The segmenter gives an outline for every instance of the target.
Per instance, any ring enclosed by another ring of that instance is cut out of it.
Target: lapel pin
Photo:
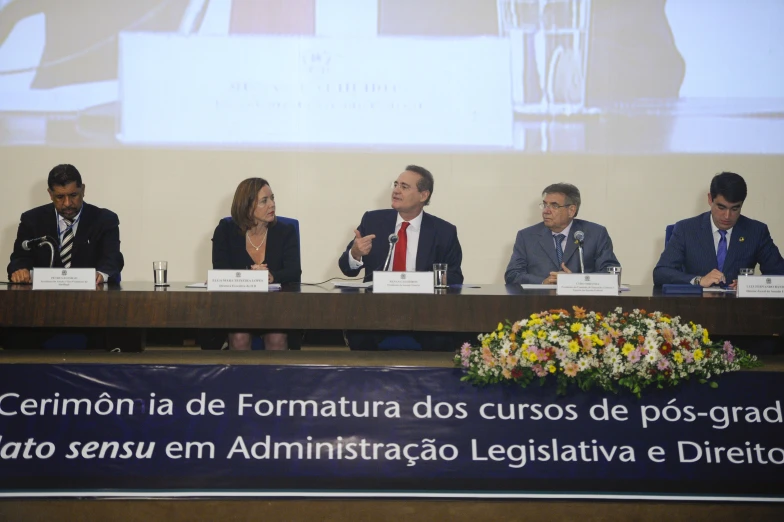
[[[744,242],[745,240],[746,239],[742,236],[740,237],[739,238],[739,242]]]

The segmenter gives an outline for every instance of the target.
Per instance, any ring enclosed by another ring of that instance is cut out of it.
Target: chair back
[[[675,227],[674,223],[666,226],[665,233],[665,248],[672,236]]]

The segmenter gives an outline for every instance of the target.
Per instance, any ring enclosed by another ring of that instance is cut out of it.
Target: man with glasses
[[[724,284],[734,289],[740,268],[753,268],[759,263],[762,274],[784,275],[784,260],[772,239],[767,225],[741,215],[741,209],[747,195],[747,184],[740,175],[730,172],[721,172],[712,179],[708,196],[710,211],[676,223],[670,238],[653,272],[654,284],[690,284],[705,287]]]
[[[356,277],[364,268],[364,281],[373,281],[373,271],[384,269],[391,248],[388,270],[399,271],[432,271],[434,262],[448,264],[447,279],[448,284],[463,284],[463,276],[461,268],[462,252],[455,225],[423,211],[430,201],[434,187],[434,177],[427,169],[414,165],[409,165],[392,185],[391,208],[365,212],[353,238],[339,259],[339,267],[345,276]],[[347,332],[347,340],[351,349],[368,350],[377,349],[384,339],[395,332]],[[452,350],[456,348],[449,335],[410,333],[425,350]],[[389,237],[394,233],[399,238],[394,246],[390,246]]]
[[[585,273],[604,272],[609,266],[621,266],[613,252],[613,245],[606,228],[594,223],[575,218],[578,214],[581,202],[579,190],[573,185],[566,183],[558,183],[546,187],[543,192],[543,199],[539,206],[542,210],[543,222],[518,231],[511,258],[505,273],[505,283],[510,284],[556,284],[558,274],[565,273],[582,272],[578,251],[578,242],[575,235],[583,237],[583,263]]]

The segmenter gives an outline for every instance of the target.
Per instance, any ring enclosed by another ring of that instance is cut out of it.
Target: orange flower
[[[577,319],[582,319],[586,317],[586,310],[583,308],[577,306],[573,306],[574,313],[574,317]]]

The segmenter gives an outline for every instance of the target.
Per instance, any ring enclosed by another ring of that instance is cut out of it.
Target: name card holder
[[[763,275],[759,276],[738,276],[737,297],[742,298],[784,298],[784,276],[770,276]]]
[[[434,293],[434,285],[433,272],[395,272],[373,271],[373,293],[382,293],[430,294]]]
[[[92,268],[35,268],[33,271],[33,290],[96,290],[96,270]]]
[[[596,295],[619,296],[619,291],[618,278],[616,274],[604,274],[600,273],[590,274],[575,273],[571,274],[559,274],[557,278],[557,295]]]
[[[269,276],[267,270],[208,270],[207,285],[207,291],[214,291],[253,292],[268,292],[269,288]]]

